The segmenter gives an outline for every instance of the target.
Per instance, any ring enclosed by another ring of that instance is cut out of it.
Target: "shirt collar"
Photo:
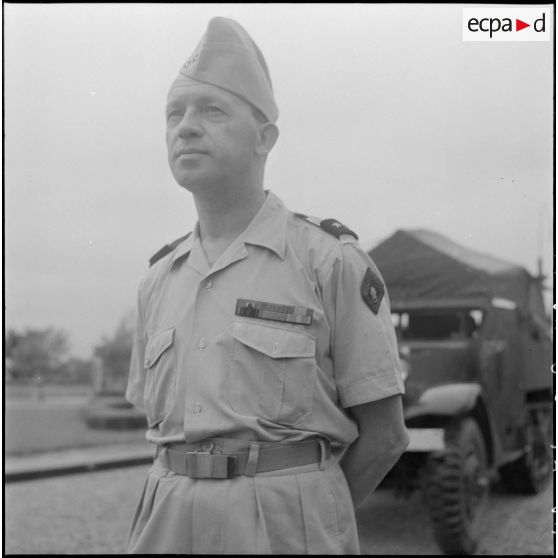
[[[245,230],[239,237],[239,241],[249,244],[262,246],[275,252],[280,258],[284,259],[286,248],[286,231],[288,211],[282,201],[271,191],[267,189],[264,203],[254,218]],[[179,245],[172,256],[173,263],[180,258],[187,255],[191,252],[195,242],[199,241],[199,223],[196,223],[192,234]]]
[[[172,259],[172,264],[178,259],[190,253],[192,249],[195,240],[198,236],[198,228],[197,223],[194,231],[180,244],[174,252]]]
[[[266,200],[254,218],[240,238],[244,243],[262,246],[275,252],[280,258],[284,259],[286,248],[286,233],[288,210],[280,199],[272,192],[268,190],[266,193]]]

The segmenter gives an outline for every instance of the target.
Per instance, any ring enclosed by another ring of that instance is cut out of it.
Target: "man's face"
[[[178,184],[193,192],[216,185],[241,184],[249,179],[257,159],[255,149],[258,136],[258,124],[248,104],[234,95],[212,85],[185,83],[177,80],[171,88],[167,99],[166,116],[166,139],[170,168]]]

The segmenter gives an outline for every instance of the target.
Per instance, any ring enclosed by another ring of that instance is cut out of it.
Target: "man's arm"
[[[144,395],[145,377],[144,360],[146,344],[146,338],[142,313],[141,294],[141,289],[139,289],[137,297],[136,326],[130,363],[128,381],[125,393],[125,398],[137,408],[142,411],[145,411],[144,404]]]
[[[351,407],[349,412],[357,423],[359,430],[359,437],[349,448],[343,457],[341,464],[349,485],[355,508],[359,507],[376,488],[398,459],[408,445],[409,439],[404,422],[401,395],[396,395],[387,398]]]

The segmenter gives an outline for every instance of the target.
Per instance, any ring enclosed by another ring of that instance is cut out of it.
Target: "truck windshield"
[[[399,340],[432,340],[467,339],[475,336],[482,322],[482,310],[428,311],[393,312],[392,318]]]

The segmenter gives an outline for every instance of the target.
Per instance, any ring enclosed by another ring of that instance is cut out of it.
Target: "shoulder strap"
[[[349,235],[358,240],[357,234],[335,219],[331,218],[321,220],[315,217],[311,217],[300,213],[295,213],[295,215],[321,228],[338,239],[343,235]]]
[[[169,244],[165,245],[154,254],[149,260],[149,267],[153,266],[156,262],[171,252],[182,242],[188,238],[191,234],[191,232],[175,240]]]

